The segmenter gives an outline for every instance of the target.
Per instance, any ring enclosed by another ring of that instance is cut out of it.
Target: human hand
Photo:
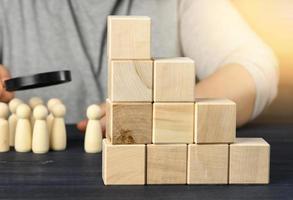
[[[0,63],[0,82],[1,80],[0,89],[0,102],[4,102],[7,103],[14,97],[14,93],[12,92],[10,92],[6,91],[4,81],[11,78],[9,71],[2,65]]]
[[[107,104],[103,103],[99,105],[101,109],[102,115],[102,116],[99,121],[100,121],[102,129],[103,137],[105,137],[106,127],[106,105]],[[85,132],[87,125],[88,121],[89,120],[85,119],[81,121],[76,125],[79,130],[83,132]]]

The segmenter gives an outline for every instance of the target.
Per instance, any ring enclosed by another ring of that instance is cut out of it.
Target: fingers
[[[11,78],[9,71],[2,65],[0,65],[0,77],[1,81],[0,88],[0,100],[3,102],[8,102],[14,97],[14,93],[12,92],[8,92],[4,87],[4,81]]]
[[[76,124],[76,126],[79,130],[84,132],[86,129],[86,125],[87,127],[88,120],[83,120],[79,122]],[[100,119],[100,120],[102,131],[105,132],[106,128],[106,118],[105,116]]]
[[[102,113],[102,117],[106,115],[106,105],[107,104],[103,103],[99,105],[101,109],[103,114]]]
[[[88,121],[89,120],[83,120],[78,123],[76,124],[78,125],[76,125],[79,130],[83,132],[85,132]]]
[[[3,102],[7,103],[12,99],[14,98],[14,93],[10,92],[7,92],[3,87],[4,86],[1,86],[2,88],[0,90],[2,90],[1,97],[0,95],[1,102]]]
[[[102,128],[103,137],[105,137],[106,131],[106,105],[107,104],[103,103],[99,105],[102,111],[102,113],[103,113],[101,118],[100,119],[101,128]]]
[[[104,115],[104,117],[100,119],[101,126],[103,135],[103,137],[105,137],[106,131],[106,118]]]
[[[5,79],[6,80],[11,78],[11,76],[8,70],[2,65],[0,65],[0,75],[1,79]]]

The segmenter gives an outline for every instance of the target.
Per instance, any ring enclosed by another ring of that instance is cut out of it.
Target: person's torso
[[[0,43],[1,61],[11,72],[12,76],[21,76],[43,72],[65,69],[71,70],[72,74],[72,82],[67,84],[51,87],[17,92],[17,96],[25,100],[33,96],[39,96],[47,100],[50,98],[55,97],[62,99],[66,105],[68,110],[67,118],[68,122],[75,122],[83,118],[88,105],[104,101],[107,96],[107,78],[106,37],[105,33],[107,16],[111,14],[120,15],[144,15],[152,17],[152,55],[155,57],[171,57],[180,55],[178,32],[177,0],[150,0],[146,1],[140,0],[123,0],[119,1],[113,0],[102,1],[92,0],[79,1],[61,0],[40,1],[32,0],[2,0],[0,5],[1,19],[0,29],[1,35]]]

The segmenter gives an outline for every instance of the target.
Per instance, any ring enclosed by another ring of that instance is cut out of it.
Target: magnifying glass
[[[66,83],[71,81],[71,72],[68,70],[65,70],[61,71],[55,71],[36,74],[28,76],[18,77],[12,78],[4,81],[4,87],[5,87],[7,91],[15,91],[31,89],[50,86],[55,85]]]

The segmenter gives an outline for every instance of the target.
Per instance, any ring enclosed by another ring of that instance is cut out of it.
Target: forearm
[[[253,79],[247,70],[238,64],[230,64],[222,67],[218,69],[215,73],[203,80],[198,83],[195,88],[195,93],[196,98],[227,98],[233,100],[237,105],[237,126],[240,126],[248,122],[251,117],[254,108],[254,104],[256,95],[256,91],[255,84]]]
[[[229,0],[218,1],[208,0],[182,0],[180,4],[180,36],[183,55],[191,58],[195,61],[197,68],[197,75],[201,81],[196,87],[196,97],[225,97],[235,101],[237,104],[237,125],[239,126],[251,119],[257,117],[276,95],[277,91],[278,75],[278,64],[275,56],[272,50],[259,38],[245,21],[234,7]],[[238,63],[233,65],[230,63]]]

